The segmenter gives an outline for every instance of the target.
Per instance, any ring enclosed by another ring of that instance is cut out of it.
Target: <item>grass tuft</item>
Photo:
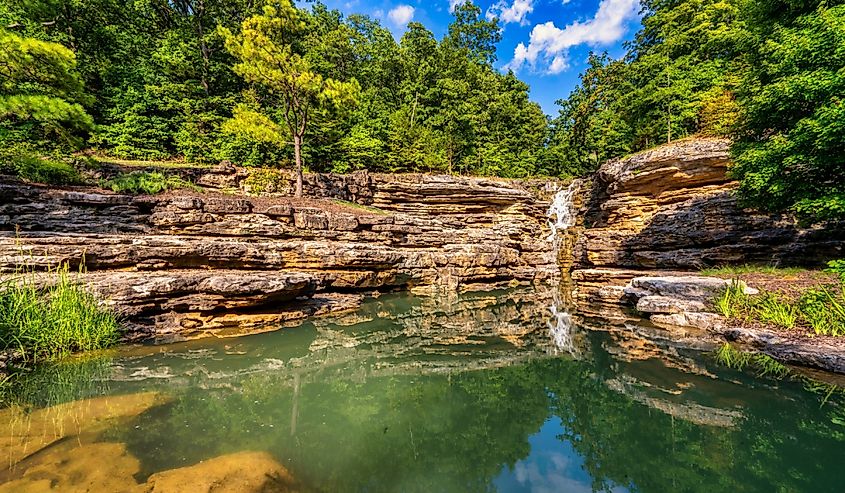
[[[802,295],[798,302],[801,313],[809,325],[817,334],[838,336],[845,335],[845,282],[837,288],[822,286],[809,290]]]
[[[791,300],[780,294],[765,291],[758,296],[747,296],[740,281],[734,280],[714,299],[714,305],[717,311],[727,318],[746,322],[757,321],[788,329],[792,329],[799,326],[812,329],[816,334],[838,336],[845,335],[845,281],[837,287],[822,285],[805,291],[798,300]]]
[[[114,178],[102,182],[100,186],[110,189],[115,192],[122,193],[154,195],[172,189],[190,189],[196,191],[201,191],[201,189],[192,183],[174,175],[168,175],[158,172],[132,172],[122,174]]]
[[[745,285],[738,280],[734,279],[717,297],[714,302],[717,311],[727,318],[732,319],[741,319],[746,318],[751,306],[751,299],[745,292]]]
[[[100,306],[97,299],[71,278],[66,264],[49,273],[52,279],[43,287],[32,272],[24,271],[0,284],[0,349],[18,351],[25,362],[34,362],[58,359],[73,352],[95,350],[111,346],[119,340],[120,326],[116,315],[111,311]]]

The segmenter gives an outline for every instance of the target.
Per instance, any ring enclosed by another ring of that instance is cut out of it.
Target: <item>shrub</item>
[[[281,170],[269,168],[258,168],[250,170],[249,175],[243,182],[245,189],[250,193],[256,194],[271,193],[281,193],[288,192],[291,187],[291,183],[289,175]]]
[[[59,160],[43,158],[32,152],[20,151],[0,154],[0,171],[16,176],[24,180],[32,182],[56,185],[67,185],[78,184],[84,181],[80,173],[70,164]]]
[[[30,362],[60,358],[72,352],[102,349],[118,342],[120,330],[118,319],[114,313],[98,304],[98,300],[70,277],[67,264],[48,274],[52,277],[43,288],[32,272],[21,271],[15,278],[4,281],[0,288],[0,348],[19,350],[24,359]]]
[[[837,260],[833,260],[827,263],[828,267],[825,271],[839,275],[840,279],[845,283],[845,259],[841,259]]]
[[[114,178],[100,183],[105,188],[109,188],[115,192],[122,193],[154,195],[172,189],[179,189],[181,188],[199,191],[201,189],[192,183],[174,175],[168,175],[158,172],[145,172],[138,171],[122,174]]]

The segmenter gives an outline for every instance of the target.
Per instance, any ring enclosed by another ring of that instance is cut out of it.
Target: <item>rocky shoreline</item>
[[[784,362],[835,372],[845,372],[845,339],[732,325],[709,305],[728,280],[699,276],[702,267],[754,264],[785,266],[821,267],[828,260],[845,256],[845,226],[839,222],[803,228],[794,217],[784,214],[766,214],[743,208],[732,193],[737,185],[726,175],[730,162],[728,141],[717,139],[689,139],[606,163],[582,189],[574,204],[578,211],[575,226],[569,229],[567,243],[571,246],[571,296],[577,311],[588,316],[619,318],[620,309],[634,310],[637,317],[645,317],[668,337],[683,338],[691,337],[713,342],[733,341]]]
[[[742,208],[732,194],[736,184],[725,175],[730,162],[726,140],[703,139],[682,141],[607,163],[590,179],[576,182],[568,191],[557,181],[355,173],[348,175],[306,175],[304,199],[291,198],[292,180],[278,171],[257,190],[253,171],[228,165],[175,170],[203,188],[202,192],[182,190],[155,196],[131,196],[89,187],[50,188],[0,178],[0,273],[8,277],[22,266],[41,272],[66,262],[73,269],[85,267],[80,280],[126,320],[126,341],[151,339],[164,342],[212,336],[228,337],[298,325],[304,318],[355,310],[365,296],[396,290],[442,294],[532,286],[556,287],[564,279],[561,295],[580,316],[625,319],[619,310],[631,310],[670,337],[739,342],[785,362],[845,373],[845,343],[836,338],[732,326],[708,305],[727,280],[699,277],[701,267],[746,264],[817,266],[830,259],[845,256],[845,227],[841,223],[805,228],[789,215],[760,213]],[[563,228],[546,217],[556,194],[568,202],[554,204],[560,213],[571,214]],[[121,169],[105,167],[97,172],[100,178],[112,176]],[[38,282],[49,282],[50,275],[41,273]]]
[[[73,270],[84,268],[80,280],[129,322],[126,340],[153,339],[161,340],[232,335],[277,328],[305,317],[354,309],[366,293],[404,289],[420,292],[462,292],[558,282],[559,271],[545,216],[555,183],[423,175],[308,175],[305,190],[309,197],[294,200],[281,191],[253,197],[243,192],[245,170],[223,165],[192,178],[208,187],[205,193],[175,190],[159,196],[132,196],[91,188],[54,189],[5,180],[0,184],[0,272],[13,273],[22,266],[41,272],[65,263]]]

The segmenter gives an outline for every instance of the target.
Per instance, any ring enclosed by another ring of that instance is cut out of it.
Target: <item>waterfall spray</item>
[[[563,232],[575,225],[577,214],[575,203],[575,198],[580,188],[581,184],[580,180],[574,180],[567,188],[560,190],[556,193],[547,213],[547,218],[551,233],[548,241],[557,241],[559,237],[558,232]]]

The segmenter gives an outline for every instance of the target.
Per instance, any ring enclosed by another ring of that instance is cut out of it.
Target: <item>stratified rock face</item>
[[[207,334],[216,330],[235,331],[240,324],[255,328],[250,320],[272,325],[322,311],[327,307],[352,307],[348,292],[379,289],[399,289],[463,291],[555,281],[560,274],[545,217],[552,189],[544,183],[427,175],[308,175],[305,191],[322,200],[183,192],[171,192],[162,196],[129,196],[88,189],[55,190],[16,183],[0,184],[0,272],[13,272],[22,264],[40,270],[66,262],[73,268],[85,265],[84,281],[132,321],[142,318],[155,326],[135,335]],[[194,177],[195,181],[238,187],[245,171],[220,167]],[[254,317],[242,316],[245,311],[254,312]]]
[[[729,162],[728,141],[715,139],[699,139],[682,141],[606,163],[596,175],[592,197],[584,211],[585,228],[575,246],[576,268],[695,269],[712,265],[755,263],[818,265],[845,254],[845,228],[842,224],[802,228],[788,215],[765,214],[742,208],[732,194],[737,184],[726,177]]]

